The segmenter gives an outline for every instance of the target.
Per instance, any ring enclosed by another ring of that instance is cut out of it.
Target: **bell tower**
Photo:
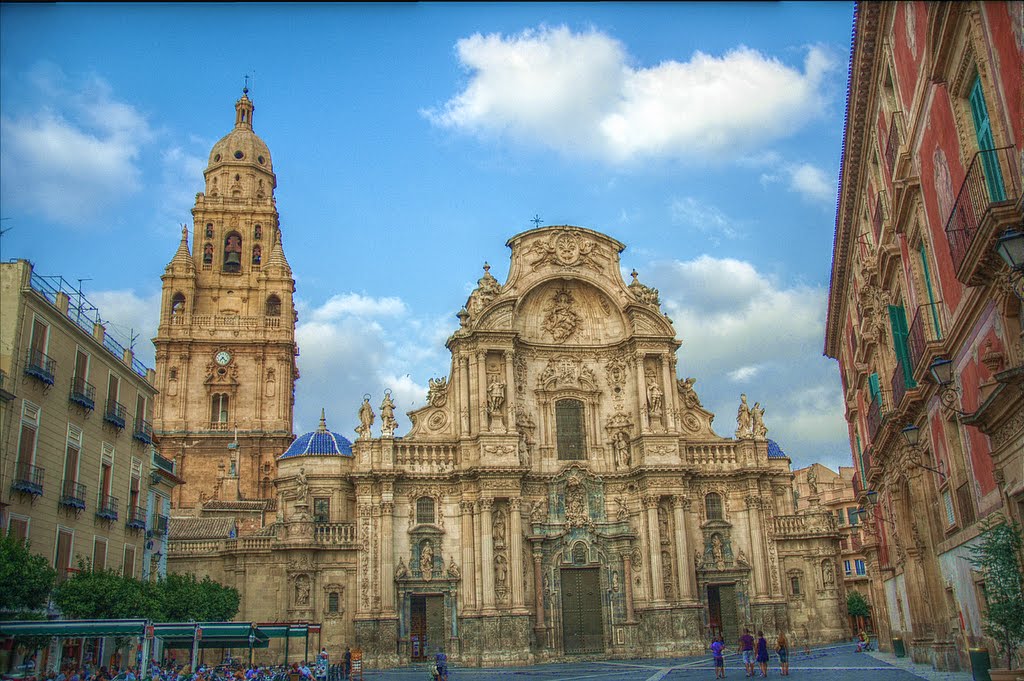
[[[204,175],[206,191],[196,194],[190,252],[187,225],[183,225],[180,244],[163,275],[160,321],[155,342],[158,392],[153,425],[165,456],[177,458],[177,473],[188,483],[174,489],[173,506],[192,509],[211,499],[230,501],[274,498],[275,459],[292,441],[297,346],[295,342],[294,279],[284,253],[274,190],[277,184],[268,147],[252,128],[254,107],[246,88],[235,106],[234,128],[213,146]]]

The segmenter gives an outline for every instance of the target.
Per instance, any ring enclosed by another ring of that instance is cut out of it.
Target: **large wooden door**
[[[604,652],[604,641],[602,607],[598,568],[566,568],[561,570],[563,643],[565,654]]]
[[[711,585],[707,586],[709,620],[710,632],[713,636],[722,635],[727,643],[732,643],[738,640],[739,632],[739,621],[735,591],[735,583],[725,585]]]
[[[444,623],[444,608],[443,595],[412,595],[410,605],[410,642],[411,646],[410,655],[413,660],[432,660],[436,652],[443,652],[445,648]]]

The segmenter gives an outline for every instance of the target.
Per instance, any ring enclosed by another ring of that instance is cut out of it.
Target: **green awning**
[[[309,625],[303,624],[277,625],[279,624],[262,624],[257,625],[260,631],[265,633],[269,638],[305,638],[309,629]]]
[[[249,639],[250,633],[254,634],[252,648],[267,648],[269,644],[269,636],[258,627],[248,622],[206,622],[198,623],[201,633],[198,643],[198,648],[248,648],[250,644]],[[165,648],[181,648],[190,649],[193,644],[193,637],[197,623],[162,623],[154,625],[156,638],[162,639]]]
[[[0,622],[0,636],[47,636],[63,638],[82,638],[116,636],[142,637],[145,633],[146,620],[140,619],[120,620],[50,620],[42,621],[30,620],[4,621]]]

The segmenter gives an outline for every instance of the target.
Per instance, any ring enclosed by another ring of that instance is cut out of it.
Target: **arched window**
[[[211,402],[211,422],[215,424],[227,424],[229,420],[229,410],[228,395],[224,394],[213,394]]]
[[[242,240],[240,235],[236,232],[231,232],[225,237],[224,250],[223,271],[228,272],[237,272],[241,271]]]
[[[262,228],[260,224],[256,224],[254,227],[254,240],[262,240]]]
[[[261,255],[262,251],[261,247],[258,245],[254,247],[252,253],[252,265],[261,265]]]
[[[582,401],[574,399],[562,399],[555,403],[557,450],[558,460],[581,460],[586,458],[585,451],[584,406]]]
[[[721,496],[718,494],[713,492],[707,494],[705,498],[705,504],[706,520],[723,520],[723,506]]]
[[[266,299],[265,315],[269,317],[279,317],[281,314],[281,302],[279,297],[275,295],[271,295]]]
[[[185,296],[179,292],[173,295],[171,303],[171,313],[173,320],[180,323],[185,311]]]
[[[420,497],[416,503],[416,520],[417,524],[435,524],[435,503],[433,498],[429,497]]]
[[[205,229],[205,238],[209,239],[213,239],[213,223],[207,223]]]
[[[338,613],[339,609],[340,599],[338,591],[333,591],[328,593],[328,609],[327,609],[329,613]]]
[[[209,265],[207,264],[212,264],[213,259],[213,255],[214,249],[212,243],[207,243],[204,245],[203,258],[203,263]]]

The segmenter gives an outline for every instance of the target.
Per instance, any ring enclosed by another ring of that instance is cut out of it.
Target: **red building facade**
[[[898,637],[915,660],[943,669],[967,668],[968,646],[982,644],[983,577],[967,561],[983,520],[998,513],[1020,521],[1024,515],[1024,330],[1022,277],[999,258],[996,247],[1001,235],[1023,230],[1021,174],[1024,141],[1024,2],[944,3],[859,3],[856,13],[824,354],[839,361],[856,476],[854,481],[869,532],[865,546],[877,627],[882,648]]]

